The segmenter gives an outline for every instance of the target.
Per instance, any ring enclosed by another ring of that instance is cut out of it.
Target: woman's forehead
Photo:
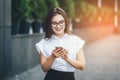
[[[62,15],[58,14],[54,16],[53,15],[52,21],[57,21],[64,20],[64,17]]]

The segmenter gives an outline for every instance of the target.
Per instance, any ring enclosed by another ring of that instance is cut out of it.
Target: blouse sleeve
[[[44,53],[47,53],[45,51],[44,44],[44,40],[43,39],[39,42],[35,44],[37,45],[35,45],[37,50],[39,54],[42,53],[45,57],[48,56]]]
[[[80,49],[81,48],[84,46],[85,42],[85,41],[81,39],[78,37],[77,37],[76,41],[77,39],[76,43],[77,41],[77,53]]]

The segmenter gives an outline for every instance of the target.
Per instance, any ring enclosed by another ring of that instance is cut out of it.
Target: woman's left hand
[[[61,56],[63,59],[67,61],[68,57],[68,50],[65,50],[64,48],[64,55]]]

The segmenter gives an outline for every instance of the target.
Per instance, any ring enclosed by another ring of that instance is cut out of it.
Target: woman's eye
[[[65,22],[63,21],[58,22],[61,24],[62,24]]]
[[[61,21],[59,23],[61,24],[65,21]]]
[[[54,25],[58,24],[56,22],[52,22],[53,26]]]

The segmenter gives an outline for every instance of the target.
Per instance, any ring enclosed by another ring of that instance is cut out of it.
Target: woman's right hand
[[[58,58],[64,55],[65,51],[62,47],[57,47],[52,51],[52,55],[54,58]]]

